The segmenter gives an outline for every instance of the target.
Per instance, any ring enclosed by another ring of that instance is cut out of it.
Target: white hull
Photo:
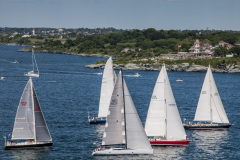
[[[105,149],[101,150],[95,150],[92,154],[93,156],[97,156],[112,155],[148,155],[153,154],[153,149],[134,149],[136,150],[132,149]]]

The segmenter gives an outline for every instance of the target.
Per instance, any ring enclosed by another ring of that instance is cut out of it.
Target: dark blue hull
[[[52,142],[48,142],[48,143],[35,144],[29,145],[30,144],[26,145],[13,145],[5,146],[5,150],[18,149],[33,149],[43,147],[52,147],[53,142],[52,144]]]
[[[92,124],[105,124],[106,122],[106,118],[91,118],[93,119],[89,119],[89,123]]]
[[[185,130],[186,129],[195,130],[222,130],[227,129],[232,125],[230,124],[216,125],[206,124],[202,124],[196,125],[196,124],[194,125],[184,125]]]

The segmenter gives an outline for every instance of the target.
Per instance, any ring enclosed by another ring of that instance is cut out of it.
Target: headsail
[[[169,79],[168,78],[167,72],[164,65],[165,75],[165,92],[166,104],[167,122],[167,135],[166,139],[169,140],[184,140],[186,139],[186,135],[185,130],[183,126],[179,112],[175,100],[170,83]]]
[[[19,103],[17,113],[15,119],[15,121],[11,139],[13,140],[24,139],[35,139],[35,128],[34,124],[35,124],[33,105],[32,92],[32,79],[30,78],[25,88]]]
[[[202,89],[199,100],[197,108],[195,115],[194,121],[204,121],[218,123],[229,123],[229,121],[225,111],[219,94],[213,76],[210,65],[206,74]]]
[[[161,70],[158,77],[157,81],[155,85],[150,104],[146,121],[145,128],[148,137],[149,136],[160,137],[164,137],[168,140],[179,140],[186,139],[186,134],[184,129],[182,123],[177,107],[168,77],[166,69],[164,64]]]
[[[108,112],[107,119],[105,126],[105,131],[103,135],[102,145],[115,145],[124,144],[126,143],[125,134],[124,114],[124,106],[122,80],[122,78],[120,74],[119,74],[111,97],[111,101]]]
[[[152,149],[146,134],[143,127],[140,119],[134,104],[133,102],[127,86],[124,79],[123,78],[124,84],[124,93],[126,118],[126,125],[127,143],[127,147],[131,149]]]
[[[107,61],[104,69],[102,81],[101,90],[100,98],[99,107],[98,117],[107,117],[108,109],[110,102],[112,94],[114,88],[115,80],[116,75],[113,69],[112,58],[111,56]]]
[[[33,96],[34,107],[35,119],[36,135],[36,140],[39,141],[52,141],[51,135],[50,134],[46,123],[40,106],[36,95],[35,90],[32,84]]]

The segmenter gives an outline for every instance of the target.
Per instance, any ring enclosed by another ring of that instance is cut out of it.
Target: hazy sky
[[[113,27],[119,29],[144,29],[148,28],[163,29],[207,29],[228,30],[240,30],[240,0],[0,0],[0,27],[45,27],[68,28],[80,28]]]

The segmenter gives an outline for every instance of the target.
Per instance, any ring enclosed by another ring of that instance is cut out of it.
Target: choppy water
[[[97,125],[89,125],[87,119],[87,109],[93,115],[97,114],[102,76],[95,74],[103,71],[96,69],[87,69],[82,66],[93,63],[104,58],[83,57],[68,55],[40,53],[35,53],[40,73],[40,78],[33,80],[34,86],[47,123],[54,142],[52,149],[19,150],[9,151],[4,151],[4,139],[0,138],[0,155],[1,159],[190,159],[240,159],[239,144],[240,146],[240,129],[239,124],[240,108],[240,80],[240,74],[232,74],[214,73],[214,77],[221,97],[230,122],[234,124],[228,131],[186,131],[188,136],[191,141],[188,147],[156,147],[153,156],[136,156],[92,157],[91,152],[101,144],[102,134],[105,126]],[[32,65],[31,60],[31,53],[16,52],[23,47],[15,46],[0,46],[0,77],[4,76],[6,80],[0,80],[0,135],[5,135],[11,133],[13,126],[17,108],[21,95],[28,79],[22,75],[31,70]],[[205,73],[168,72],[168,74],[179,110],[182,119],[192,120],[194,116]],[[144,125],[152,91],[159,72],[147,71],[138,71],[142,77],[125,77],[125,79],[140,117]],[[136,73],[137,71],[123,71],[125,75],[131,75]],[[178,83],[174,81],[179,78],[183,79],[184,83]],[[10,63],[16,60],[19,62],[18,64]]]

